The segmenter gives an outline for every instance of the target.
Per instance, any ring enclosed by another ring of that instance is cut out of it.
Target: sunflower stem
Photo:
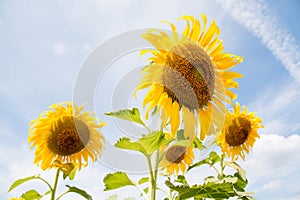
[[[223,179],[224,174],[223,176],[224,165],[223,163],[224,159],[224,156],[225,158],[224,154],[221,154],[220,165],[219,178],[220,180]]]
[[[151,200],[155,200],[155,196],[153,199],[153,189],[154,177],[152,165],[151,161],[151,157],[149,156],[145,156],[147,157],[147,161],[149,170],[150,181],[149,190],[150,198]]]
[[[152,189],[151,192],[151,200],[155,200],[156,198],[156,190],[157,186],[156,188],[158,168],[159,162],[159,150],[157,150],[155,157],[155,164],[153,177],[151,189]]]
[[[169,200],[170,200],[174,199],[172,197],[172,190],[173,189],[169,188]],[[168,181],[171,182],[171,177],[169,173],[168,176]]]
[[[57,169],[56,175],[53,188],[52,189],[51,200],[55,200],[55,195],[57,187],[58,180],[60,171],[60,169]]]

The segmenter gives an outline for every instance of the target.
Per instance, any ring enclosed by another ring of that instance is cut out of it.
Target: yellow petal
[[[182,112],[184,123],[184,134],[185,138],[192,140],[195,138],[196,134],[196,129],[195,131],[196,123],[197,123],[196,120],[194,113],[189,110],[189,108],[186,108],[184,105],[182,108]]]

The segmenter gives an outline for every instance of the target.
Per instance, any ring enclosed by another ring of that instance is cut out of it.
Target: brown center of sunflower
[[[50,150],[54,153],[59,155],[66,156],[76,153],[82,150],[88,142],[90,137],[90,133],[89,129],[85,123],[84,123],[80,120],[71,116],[66,116],[64,117],[59,119],[54,123],[52,124],[51,129],[51,133],[47,139],[47,143]]]
[[[248,120],[242,117],[238,117],[232,121],[232,123],[228,128],[226,132],[226,142],[231,146],[238,146],[244,143],[247,139],[251,130],[251,122]]]
[[[173,101],[177,101],[181,105],[183,105],[191,109],[203,108],[211,98],[213,94],[214,88],[214,67],[210,57],[199,45],[191,43],[187,43],[182,45],[178,45],[174,47],[167,56],[162,78],[164,90]]]
[[[173,147],[169,148],[165,155],[167,160],[171,163],[175,163],[177,164],[181,162],[184,158],[184,156],[186,152],[187,147],[181,146],[171,146]]]

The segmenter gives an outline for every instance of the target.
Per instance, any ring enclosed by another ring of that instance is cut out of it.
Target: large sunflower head
[[[226,102],[231,103],[237,96],[229,89],[238,87],[238,83],[233,79],[242,77],[239,73],[228,71],[235,65],[242,62],[243,58],[235,55],[223,52],[223,43],[219,38],[220,31],[214,20],[208,28],[206,21],[206,15],[202,15],[202,24],[198,19],[191,16],[184,16],[180,18],[186,21],[187,25],[180,38],[173,23],[167,22],[172,28],[172,32],[171,36],[165,32],[159,30],[153,29],[142,36],[156,48],[153,50],[144,50],[140,53],[151,53],[152,55],[148,60],[152,63],[143,69],[144,75],[142,80],[137,89],[138,90],[146,88],[150,89],[144,99],[144,106],[148,105],[146,116],[148,119],[148,114],[154,107],[158,108],[164,124],[170,123],[172,135],[175,135],[180,125],[180,119],[182,116],[184,123],[184,136],[192,140],[196,136],[200,124],[200,139],[203,140],[207,134],[221,129],[226,111],[224,104]]]
[[[100,155],[103,149],[104,137],[100,134],[99,130],[105,123],[99,123],[98,120],[87,111],[83,112],[83,106],[77,106],[69,102],[62,102],[64,103],[50,105],[48,109],[41,113],[39,117],[31,122],[29,131],[28,142],[31,146],[31,148],[35,148],[35,158],[34,163],[39,164],[43,170],[49,169],[56,166],[55,163],[72,163],[80,168],[87,165],[90,158],[94,163]]]
[[[248,112],[246,107],[243,107],[243,111],[241,111],[239,103],[236,103],[233,113],[228,111],[226,117],[225,123],[223,129],[217,137],[217,144],[221,147],[223,152],[227,154],[227,156],[232,158],[234,160],[238,159],[238,156],[245,160],[245,152],[249,153],[250,148],[252,148],[256,140],[259,136],[257,130],[263,127],[261,124],[262,122],[261,118],[257,117],[254,112]]]
[[[159,164],[162,170],[166,169],[167,174],[171,175],[172,174],[178,175],[180,171],[185,174],[186,169],[193,163],[194,155],[193,149],[192,147],[182,143],[174,143],[169,145],[161,150],[163,156]],[[166,139],[174,137],[170,134],[166,134]]]

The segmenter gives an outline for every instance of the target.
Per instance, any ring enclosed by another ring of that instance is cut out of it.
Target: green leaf
[[[137,142],[133,142],[129,139],[131,138],[124,137],[122,138],[120,138],[114,146],[118,148],[130,150],[133,150],[138,151],[144,154],[146,154],[146,150],[142,145]]]
[[[67,185],[65,186],[69,188],[68,191],[68,192],[72,193],[76,193],[80,195],[86,199],[88,200],[92,200],[92,196],[91,196],[85,191],[76,187]]]
[[[155,131],[143,136],[138,140],[134,142],[133,142],[128,138],[125,137],[120,139],[114,146],[123,149],[125,149],[138,151],[146,155],[150,155],[155,151],[159,149],[160,147],[165,145],[172,141],[172,139],[168,140],[167,141],[164,137],[164,133],[160,131]]]
[[[149,181],[149,177],[143,177],[145,178],[141,178],[138,182],[139,186],[140,185]]]
[[[36,179],[39,179],[39,176],[31,176],[29,177],[28,177],[21,179],[15,181],[10,187],[8,191],[9,192],[11,191],[20,185],[28,181]]]
[[[224,161],[224,165],[225,165],[234,169],[237,170],[237,171],[244,180],[246,180],[246,171],[240,166],[235,162],[233,161]]]
[[[235,178],[236,176],[237,180],[235,184],[234,183],[234,187],[237,191],[244,192],[245,192],[245,187],[247,186],[248,182],[248,180],[241,177],[239,173],[235,173],[234,176]]]
[[[212,151],[209,156],[210,160],[210,166],[214,165],[215,163],[220,162],[221,158],[220,157],[216,152]]]
[[[186,180],[185,176],[181,175],[178,175],[177,180],[176,178],[175,182],[181,183],[186,186],[188,186],[187,180]]]
[[[195,148],[196,148],[201,151],[202,150],[206,148],[198,138],[195,138],[193,142],[194,149]]]
[[[164,136],[166,134],[161,131],[155,131],[143,136],[137,142],[141,144],[146,150],[147,154],[150,155],[161,147],[171,142],[172,140],[173,139],[166,140]]]
[[[173,190],[177,191],[179,194],[178,199],[183,200],[191,198],[199,199],[204,198],[223,199],[227,199],[227,198],[236,196],[237,194],[234,190],[234,189],[231,183],[226,183],[226,182],[215,184],[217,183],[208,183],[201,185],[191,186],[193,187],[185,186],[176,186],[171,183],[172,182],[166,181],[166,185]]]
[[[117,200],[118,195],[116,194],[110,196],[105,200]]]
[[[42,196],[43,195],[41,195],[35,190],[30,190],[25,193],[20,196],[26,200],[40,200]]]
[[[209,157],[198,162],[192,165],[188,168],[188,171],[192,169],[193,168],[198,167],[202,165],[207,164],[211,166],[212,166],[216,163],[221,161],[219,160],[221,160],[219,155],[216,152],[212,151],[209,156]]]
[[[118,118],[125,120],[126,120],[138,123],[144,126],[145,128],[145,125],[141,118],[139,109],[138,108],[134,108],[130,110],[130,109],[119,110],[114,112],[105,113],[105,115],[106,115]]]
[[[115,189],[120,188],[126,186],[132,185],[133,186],[134,184],[128,177],[126,173],[122,172],[117,172],[112,174],[108,174],[104,177],[103,181],[105,185],[105,187],[104,191],[112,190]]]

